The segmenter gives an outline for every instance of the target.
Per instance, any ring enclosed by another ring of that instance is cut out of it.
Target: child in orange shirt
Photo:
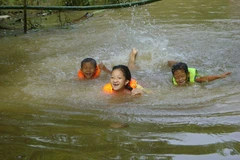
[[[101,71],[103,71],[109,74],[111,74],[111,71],[102,63],[101,62],[98,66],[96,60],[92,58],[85,58],[81,63],[81,67],[79,71],[78,72],[78,78],[81,79],[95,79],[99,77],[101,73]],[[129,63],[128,65],[131,70],[132,68],[132,70],[137,68],[135,64],[135,61],[136,55],[138,51],[134,48],[133,47],[132,51],[129,56]]]
[[[78,72],[78,78],[81,79],[94,79],[99,77],[101,73],[101,69],[102,70],[109,74],[112,72],[108,69],[106,67],[103,63],[100,63],[98,66],[96,61],[92,58],[85,58],[81,63],[81,67],[79,71]]]
[[[143,94],[143,87],[138,84],[136,80],[131,77],[131,74],[130,69],[135,69],[138,67],[135,65],[135,61],[136,57],[138,51],[134,48],[133,47],[132,51],[129,56],[129,61],[128,66],[122,65],[118,65],[113,67],[111,74],[110,83],[105,84],[103,88],[103,91],[108,94],[122,94],[129,93],[133,95],[136,95]]]

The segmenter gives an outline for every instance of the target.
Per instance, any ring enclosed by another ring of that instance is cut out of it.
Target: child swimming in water
[[[109,74],[111,74],[111,71],[102,63],[101,62],[98,66],[96,60],[92,58],[85,58],[81,63],[81,67],[79,71],[78,72],[78,78],[82,80],[91,79],[95,79],[99,77],[101,73],[101,71],[103,71]],[[129,56],[129,63],[128,65],[131,70],[133,70],[137,68],[136,64],[135,66],[135,61],[136,55],[138,51],[134,48],[133,47],[132,51]]]
[[[96,61],[92,58],[85,58],[81,63],[81,68],[78,72],[78,78],[81,79],[94,79],[99,77],[101,73],[101,69],[102,70],[109,74],[112,72],[107,68],[106,67],[103,63],[100,63],[98,66]]]
[[[174,85],[177,85],[182,86],[187,84],[189,83],[200,82],[198,83],[204,82],[208,82],[213,81],[217,79],[224,78],[228,75],[229,75],[233,72],[226,72],[222,74],[217,75],[205,76],[202,77],[198,75],[197,70],[194,68],[188,68],[187,64],[185,63],[173,61],[168,61],[168,67],[169,65],[172,69],[172,76],[173,74],[172,81]]]
[[[131,93],[132,95],[136,95],[143,94],[143,87],[138,84],[137,85],[137,81],[131,77],[131,74],[130,69],[136,69],[137,67],[135,64],[136,56],[138,51],[134,48],[133,48],[131,53],[130,54],[128,66],[122,65],[120,65],[114,66],[111,73],[110,82],[103,87],[103,91],[106,93],[111,94],[113,93],[118,94]]]
[[[128,67],[124,65],[118,65],[113,67],[110,80],[110,83],[106,84],[103,88],[103,91],[106,93],[112,94],[113,93],[130,93],[133,95],[143,94],[143,87],[138,84],[136,80],[131,78],[131,73]]]

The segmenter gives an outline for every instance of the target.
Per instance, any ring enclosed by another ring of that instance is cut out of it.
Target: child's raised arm
[[[100,69],[109,74],[111,74],[111,72],[102,62],[98,65]]]
[[[213,81],[217,79],[224,78],[228,75],[229,75],[233,72],[225,72],[225,73],[218,75],[206,76],[200,77],[196,77],[195,81],[198,82],[208,82]]]

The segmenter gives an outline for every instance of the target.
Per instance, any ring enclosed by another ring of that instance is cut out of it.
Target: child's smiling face
[[[89,79],[92,78],[96,71],[96,67],[90,62],[85,62],[82,67],[81,70],[83,73],[85,77],[85,78]]]
[[[173,77],[174,77],[177,84],[180,85],[186,85],[188,81],[186,80],[188,80],[188,76],[183,69],[178,70],[174,71]]]
[[[126,80],[126,78],[123,73],[120,69],[116,69],[114,70],[113,70],[111,75],[110,82],[112,87],[114,91],[123,91],[125,90],[125,86],[129,83],[129,80]]]

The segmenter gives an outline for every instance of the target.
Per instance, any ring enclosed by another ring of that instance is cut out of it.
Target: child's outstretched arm
[[[111,74],[111,71],[102,63],[101,63],[98,65],[100,69],[109,74]]]
[[[217,79],[224,78],[228,75],[229,75],[233,72],[225,72],[225,73],[218,75],[206,76],[200,77],[196,77],[195,81],[198,82],[208,82],[213,81]]]

